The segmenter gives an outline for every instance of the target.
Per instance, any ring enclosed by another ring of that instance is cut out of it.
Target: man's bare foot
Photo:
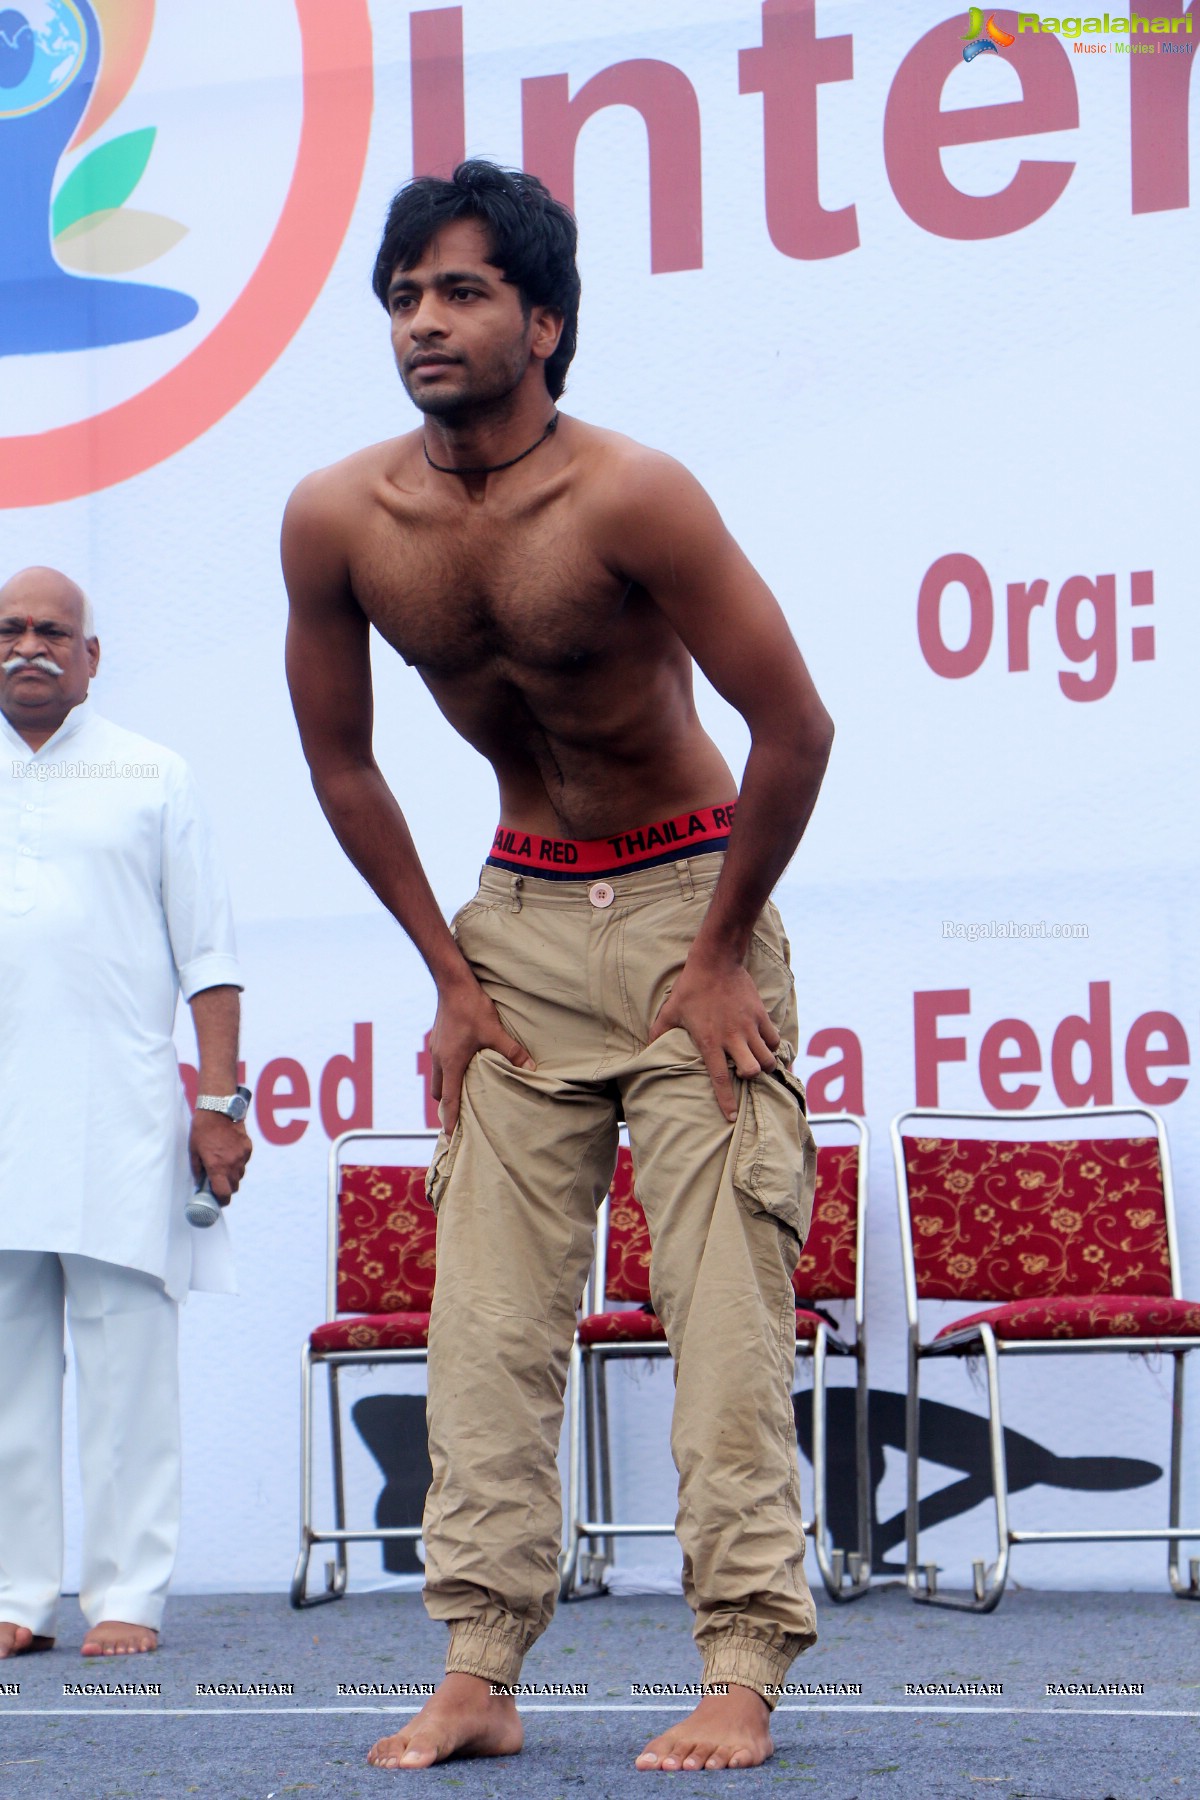
[[[751,1689],[730,1684],[726,1694],[707,1694],[689,1717],[652,1740],[636,1761],[637,1769],[667,1771],[753,1767],[761,1764],[773,1754],[774,1746],[768,1730],[770,1714],[765,1701]]]
[[[118,1621],[104,1620],[90,1628],[81,1647],[81,1654],[86,1657],[134,1654],[154,1652],[158,1647],[158,1633],[150,1627]]]
[[[54,1644],[54,1637],[36,1635],[28,1628],[6,1621],[0,1621],[0,1659],[51,1650]]]
[[[523,1728],[512,1696],[491,1694],[492,1683],[466,1673],[448,1674],[433,1697],[398,1733],[379,1740],[368,1753],[367,1762],[382,1768],[421,1768],[455,1757],[516,1755],[523,1747]]]

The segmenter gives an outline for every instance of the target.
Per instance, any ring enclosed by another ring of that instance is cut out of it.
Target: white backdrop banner
[[[1195,5],[1157,0],[1155,14],[1068,19],[998,10],[992,48],[935,0],[574,0],[478,0],[421,11],[392,0],[256,0],[252,36],[236,1],[94,0],[15,0],[0,36],[0,569],[55,563],[92,593],[104,653],[97,708],[187,756],[214,815],[231,878],[246,976],[244,1048],[257,1155],[233,1214],[241,1297],[193,1301],[185,1329],[187,1508],[180,1584],[234,1588],[286,1582],[295,1551],[299,1347],[324,1309],[324,1172],[330,1137],[351,1124],[422,1126],[430,1116],[423,1051],[434,995],[419,958],[341,856],[312,798],[283,683],[278,523],[289,490],[306,471],[414,425],[368,280],[388,198],[409,175],[477,153],[534,169],[578,211],[584,299],[566,409],[671,452],[695,471],[782,602],[839,729],[825,793],[778,897],[794,948],[812,1107],[863,1111],[873,1129],[868,1277],[879,1567],[901,1561],[903,1310],[888,1118],[912,1103],[1005,1110],[1138,1101],[1162,1108],[1175,1161],[1185,1291],[1200,1292],[1200,1148],[1191,1055],[1197,1032],[1194,670],[1200,665],[1188,455],[1199,396],[1189,314],[1197,279]],[[1148,1360],[1011,1368],[1006,1420],[1024,1439],[1020,1524],[1163,1523],[1170,1370]],[[497,812],[490,772],[441,719],[417,678],[377,644],[377,747],[447,913],[471,893]],[[975,1477],[983,1396],[956,1364],[925,1389],[946,1411],[921,1480],[948,1497],[926,1552],[959,1580],[992,1540]],[[617,1486],[628,1515],[671,1517],[667,1373],[625,1366],[615,1393]],[[1163,1546],[1026,1552],[1017,1577],[1047,1586],[1158,1583]],[[353,1500],[370,1513],[398,1443],[421,1438],[412,1400],[349,1432]],[[625,1579],[675,1579],[678,1553],[663,1542],[621,1549]],[[738,768],[747,750],[743,724],[700,682],[704,721]],[[416,1386],[365,1373],[348,1384],[350,1402]],[[1184,1487],[1200,1503],[1200,1453],[1190,1432]],[[356,1554],[356,1579],[383,1578],[378,1548]]]

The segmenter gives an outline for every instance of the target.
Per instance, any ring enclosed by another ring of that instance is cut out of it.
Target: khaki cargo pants
[[[678,1535],[705,1683],[781,1684],[794,1657],[815,1642],[815,1612],[806,1577],[792,1392],[795,1300],[790,1280],[811,1215],[816,1160],[799,1084],[785,1069],[795,1051],[796,1015],[786,940],[773,905],[760,918],[747,963],[782,1038],[777,1071],[738,1085],[737,1122],[726,1122],[692,1039],[680,1028],[647,1045],[648,1031],[694,940],[724,859],[714,852],[611,879],[612,904],[593,905],[587,881],[548,881],[485,867],[478,893],[453,922],[460,946],[508,1028],[537,1061],[532,1073],[485,1049],[468,1066],[456,1132],[439,1140],[427,1185],[438,1211],[436,1283],[430,1337],[428,1418],[433,1477],[424,1518],[427,1612],[452,1626],[447,1669],[513,1684],[527,1650],[549,1623],[556,1599],[561,1503],[557,1464],[566,1369],[581,1291],[593,1252],[595,1215],[614,1171],[619,1117],[625,1117],[652,1243],[651,1291],[676,1367],[672,1449],[679,1475]]]

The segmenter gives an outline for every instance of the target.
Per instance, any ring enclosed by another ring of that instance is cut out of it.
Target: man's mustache
[[[47,655],[40,654],[31,658],[16,656],[11,657],[0,666],[6,677],[25,667],[33,667],[60,678],[65,670]]]

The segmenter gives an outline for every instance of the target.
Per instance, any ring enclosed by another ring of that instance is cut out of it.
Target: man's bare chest
[[[451,678],[502,665],[510,673],[578,668],[596,656],[610,640],[629,585],[602,557],[586,533],[557,511],[505,519],[398,519],[378,515],[353,556],[352,576],[356,598],[370,620],[406,661],[434,677]]]

